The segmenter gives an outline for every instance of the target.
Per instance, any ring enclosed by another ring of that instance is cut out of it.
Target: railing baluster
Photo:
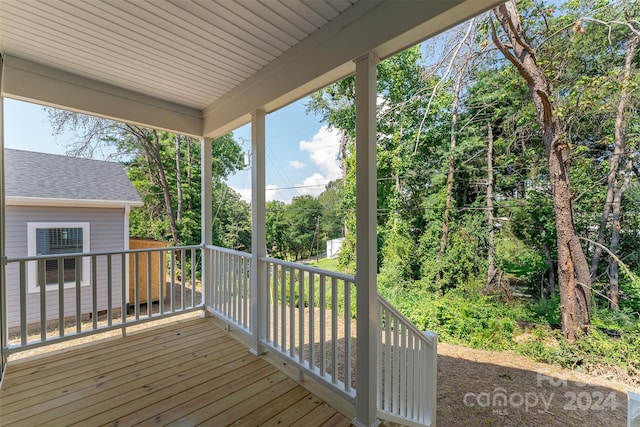
[[[47,337],[47,331],[46,308],[46,266],[46,262],[43,262],[43,270],[42,277],[43,279],[40,283],[39,289],[40,303],[40,321],[41,341],[46,341]],[[58,259],[58,269],[63,268],[61,263],[61,259]]]
[[[75,297],[76,311],[76,331],[78,334],[82,332],[81,317],[81,274],[82,270],[81,265],[82,261],[81,257],[75,257],[75,291],[76,299]]]
[[[225,269],[224,265],[226,254],[220,254],[218,262],[219,263],[218,286],[218,309],[221,313],[225,314],[224,305],[224,289]]]
[[[212,278],[211,288],[212,290],[210,298],[210,304],[214,310],[219,311],[219,308],[217,304],[217,301],[219,293],[218,284],[219,266],[219,262],[220,252],[216,251],[212,251],[212,275],[211,280]]]
[[[383,402],[383,379],[381,374],[385,371],[383,369],[384,363],[383,365],[384,345],[383,341],[384,331],[384,308],[380,307],[378,311],[378,326],[380,329],[380,335],[377,341],[377,350],[378,354],[377,361],[377,368],[378,376],[377,374],[376,395],[376,402],[377,408],[381,408],[384,409]]]
[[[310,271],[308,274],[309,280],[309,359],[308,364],[309,368],[313,370],[314,366],[315,352],[315,280],[314,273]]]
[[[426,390],[427,385],[425,379],[424,374],[419,375],[420,387],[420,400],[425,402],[428,397]],[[420,352],[420,356],[419,361],[423,372],[429,368],[425,366],[426,358],[424,352]],[[426,417],[426,409],[422,404],[419,411],[418,418],[419,422],[423,422]]]
[[[332,348],[331,367],[331,380],[332,384],[337,384],[338,364],[337,362],[338,358],[338,311],[337,278],[332,276],[331,281],[331,344]]]
[[[216,305],[218,311],[224,314],[223,303],[223,294],[224,288],[223,290],[224,270],[224,262],[225,254],[221,253],[218,256],[217,265],[218,263],[218,272],[216,276],[216,286],[217,290]]]
[[[19,265],[20,277],[20,318],[21,340],[21,345],[24,346],[27,344],[27,303],[26,298],[27,294],[26,271],[26,261],[21,261]]]
[[[406,368],[407,363],[406,360],[406,347],[407,349],[406,335],[407,331],[405,326],[401,326],[400,358],[399,363],[400,374],[399,378],[400,394],[400,402],[399,413],[402,417],[406,417],[406,404],[405,406],[406,396],[407,375]]]
[[[272,338],[274,347],[278,347],[278,336],[279,338],[278,329],[279,321],[278,314],[278,266],[274,264],[271,265],[272,270],[272,274],[270,283],[272,287],[273,291],[272,295],[273,299],[272,305],[273,315],[272,327],[270,328],[273,332]]]
[[[304,270],[298,269],[298,311],[299,309],[298,318],[298,325],[299,341],[298,345],[299,349],[299,356],[298,358],[301,365],[304,363],[304,349],[305,341],[304,318],[304,310],[305,306],[304,291]]]
[[[139,269],[139,254],[137,251],[134,255],[134,303],[135,319],[136,321],[140,319],[140,292]]]
[[[229,302],[228,304],[229,296],[229,278],[230,270],[229,261],[230,255],[226,253],[223,257],[223,293],[222,291],[223,298],[222,302],[223,302],[223,312],[228,318],[229,314]]]
[[[147,281],[147,317],[152,317],[153,304],[152,299],[153,295],[152,294],[152,253],[150,250],[147,254],[147,269],[146,273]]]
[[[92,294],[92,325],[94,330],[97,329],[98,321],[98,312],[97,308],[98,304],[97,293],[97,260],[95,255],[91,255],[91,283],[90,283]]]
[[[58,268],[57,280],[58,290],[58,321],[59,337],[63,337],[65,333],[65,326],[64,299],[64,268]]]
[[[107,258],[107,322],[108,326],[112,326],[112,315],[113,303],[112,296],[113,298],[112,291],[112,280],[113,282],[112,273],[112,255],[108,253]]]
[[[123,325],[126,323],[127,309],[128,290],[127,289],[127,277],[128,271],[126,271],[127,261],[128,257],[126,253],[122,253],[121,256],[121,317],[121,321]],[[124,327],[122,330],[123,336],[126,332],[126,329]]]
[[[237,258],[233,255],[230,255],[231,265],[232,263],[233,269],[232,274],[233,278],[231,283],[232,293],[232,309],[231,318],[236,322],[238,318],[238,311],[237,306],[238,300],[237,295],[238,297],[238,286],[237,282],[238,278],[238,272],[239,266],[237,262]]]
[[[351,384],[351,359],[352,361],[351,352],[352,345],[351,340],[351,282],[345,281],[344,291],[345,319],[344,325],[345,331],[345,341],[344,368],[344,386],[345,392],[349,393],[352,389]]]
[[[390,313],[385,309],[384,314],[385,325],[384,332],[385,330],[384,361],[384,373],[385,377],[384,386],[384,404],[383,408],[388,411],[390,411],[391,405],[391,374],[392,370],[391,359],[391,353],[392,349],[391,344],[391,323],[392,321]]]
[[[197,262],[196,251],[193,247],[190,252],[191,252],[191,267],[190,271],[191,279],[191,307],[196,307],[196,301],[195,297],[196,293],[196,279],[197,265],[196,260]],[[202,249],[201,252],[202,255]]]
[[[398,319],[394,315],[393,322],[393,350],[392,357],[393,361],[392,380],[392,391],[393,395],[392,404],[392,413],[398,413],[399,397],[399,342]]]
[[[186,261],[186,253],[185,249],[180,249],[180,260],[181,284],[180,289],[181,287],[181,293],[180,304],[181,310],[185,310],[185,302],[186,294],[185,290],[186,272],[186,267],[185,269]]]
[[[171,255],[171,277],[169,286],[170,308],[170,312],[173,313],[175,312],[175,291],[174,287],[176,278],[176,263],[175,250],[173,249],[170,251]]]
[[[280,328],[281,330],[281,351],[286,353],[287,339],[287,330],[286,313],[287,302],[286,287],[286,269],[284,265],[281,266],[280,284],[281,288],[280,294],[281,324]]]
[[[164,257],[165,251],[161,250],[156,253],[158,253],[158,271],[159,303],[159,311],[160,315],[164,314],[165,293],[166,279],[166,272],[164,268]]]
[[[216,287],[216,298],[215,305],[218,311],[224,314],[223,307],[223,289],[224,267],[224,260],[225,254],[219,252],[217,262]]]
[[[320,375],[323,376],[326,374],[326,360],[325,362],[326,354],[326,295],[325,284],[326,276],[322,274],[319,277],[319,311],[320,309],[319,318],[320,333],[319,340],[319,353],[320,357],[319,362]]]
[[[238,283],[237,287],[238,291],[238,307],[237,322],[244,327],[245,325],[245,303],[246,299],[245,286],[245,267],[244,258],[237,256],[238,272]]]
[[[290,329],[289,334],[290,343],[289,344],[289,354],[290,358],[294,358],[295,346],[295,306],[296,302],[295,293],[295,271],[293,268],[289,268],[289,325]]]

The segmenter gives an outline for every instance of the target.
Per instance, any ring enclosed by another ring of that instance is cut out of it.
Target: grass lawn
[[[321,258],[319,261],[314,260],[306,263],[306,265],[327,270],[339,272],[341,271],[338,263],[338,259]]]

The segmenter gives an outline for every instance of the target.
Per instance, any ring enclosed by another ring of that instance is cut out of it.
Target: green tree
[[[130,124],[116,122],[66,111],[47,108],[46,112],[57,133],[72,129],[78,136],[77,141],[70,146],[68,152],[75,155],[89,157],[101,152],[111,152],[111,157],[122,161],[146,206],[140,208],[133,208],[131,216],[131,235],[171,241],[174,245],[199,243],[201,239],[200,205],[201,201],[201,171],[200,140]],[[220,183],[231,173],[243,167],[241,148],[234,140],[233,135],[229,134],[212,141],[212,167],[213,183]],[[217,234],[213,241],[225,242],[229,240]],[[245,227],[250,219],[246,218],[241,228]],[[229,200],[239,200],[237,194]],[[222,226],[216,232],[224,234]]]
[[[306,195],[294,197],[289,205],[287,205],[283,215],[288,226],[287,233],[287,241],[289,242],[291,254],[297,260],[307,256],[311,256],[315,250],[318,237],[318,222],[320,217],[322,206],[317,200],[311,196]]]
[[[286,206],[284,202],[280,201],[270,201],[266,203],[266,239],[267,251],[270,256],[288,259],[291,248],[289,230],[289,226],[285,217]]]

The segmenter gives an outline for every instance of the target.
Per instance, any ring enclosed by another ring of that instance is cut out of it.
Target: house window
[[[28,256],[75,254],[90,252],[89,223],[28,223]],[[76,278],[80,280],[81,285],[87,285],[89,260],[86,256],[80,259],[73,257],[63,257],[61,258],[33,261],[29,263],[29,292],[39,292],[41,286],[46,286],[47,290],[53,290],[58,289],[58,279],[60,270],[62,270],[65,287],[75,286]],[[81,265],[77,266],[78,261]]]

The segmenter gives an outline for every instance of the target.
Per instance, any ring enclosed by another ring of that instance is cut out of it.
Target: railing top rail
[[[4,262],[6,264],[10,263],[28,261],[47,260],[65,258],[95,256],[102,256],[118,254],[132,254],[136,253],[159,252],[177,250],[181,250],[200,249],[204,247],[201,245],[192,245],[190,246],[175,246],[156,248],[152,248],[134,249],[114,251],[92,252],[59,254],[51,255],[45,255],[21,257],[5,257]]]
[[[225,253],[241,257],[249,258],[251,257],[251,253],[244,252],[226,248],[220,247],[213,245],[205,245],[205,248],[211,250],[215,250],[219,252]]]
[[[420,339],[429,343],[432,347],[434,343],[433,340],[434,340],[433,336],[429,334],[425,334],[425,332],[421,331],[408,319],[387,301],[385,298],[378,294],[378,301],[386,310],[390,312],[404,323],[406,327],[412,330]]]
[[[336,272],[315,267],[311,267],[304,264],[281,260],[273,258],[267,257],[261,257],[260,261],[273,263],[278,265],[282,265],[286,267],[299,269],[305,271],[332,277],[350,282],[355,282],[355,276],[343,273]]]

